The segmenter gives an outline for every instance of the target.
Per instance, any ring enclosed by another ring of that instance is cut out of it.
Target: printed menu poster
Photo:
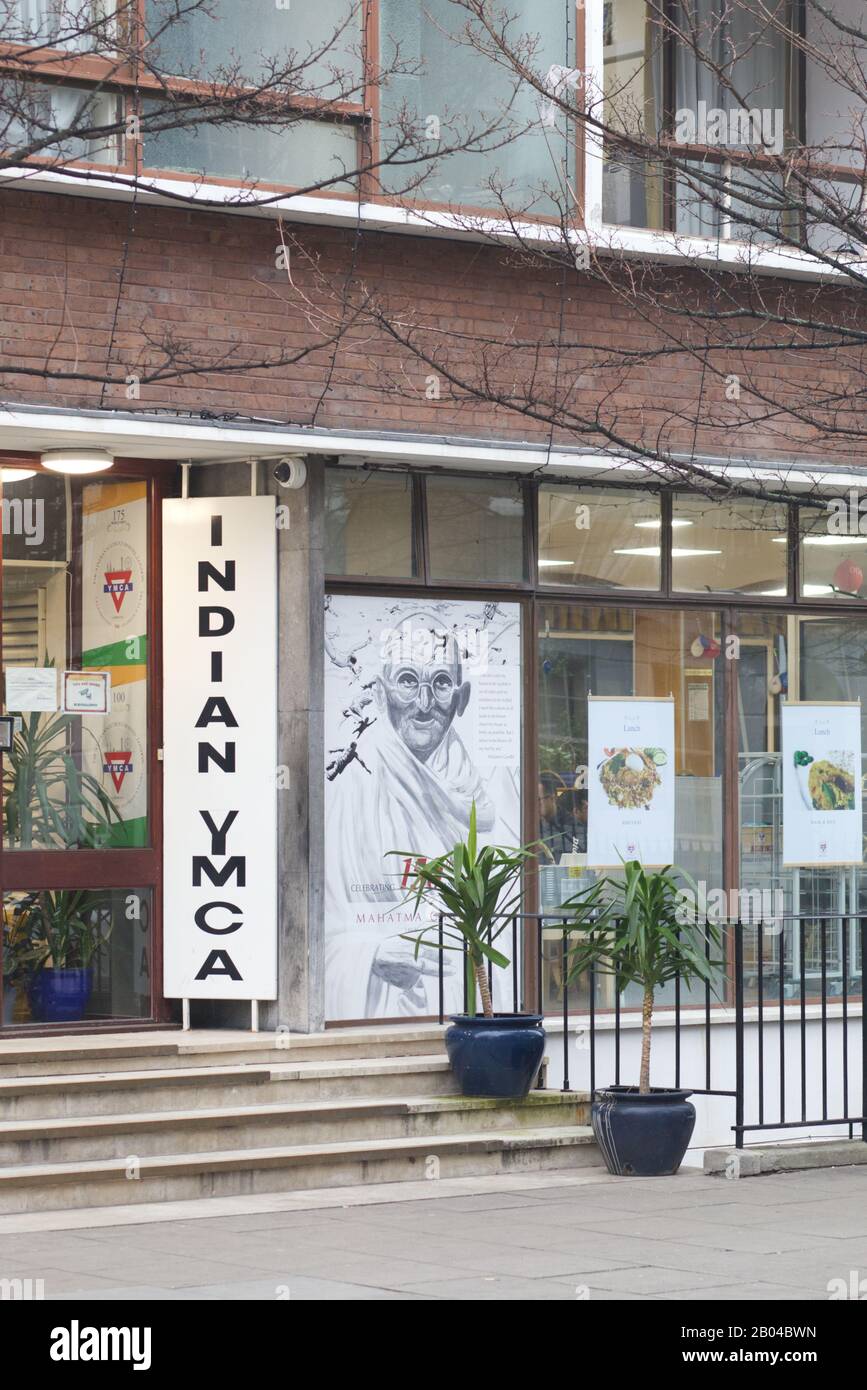
[[[599,868],[619,868],[623,860],[637,860],[648,866],[671,865],[674,855],[675,768],[674,763],[674,703],[672,699],[589,697],[588,708],[588,865]]]
[[[803,703],[783,703],[782,709],[783,862],[785,866],[860,865],[862,861],[861,716],[861,703]]]
[[[514,846],[521,844],[521,630],[518,604],[331,595],[326,598],[325,647],[326,1014],[329,1019],[418,1017],[437,1014],[440,957],[434,948],[416,949],[405,937],[437,918],[432,906],[416,911],[410,895],[414,858],[438,856],[466,838],[474,802],[480,843]],[[462,1009],[463,979],[460,953],[449,950],[443,955],[445,1012]],[[503,1010],[513,1008],[510,970],[494,971],[494,1004]],[[498,943],[511,958],[512,935]]]

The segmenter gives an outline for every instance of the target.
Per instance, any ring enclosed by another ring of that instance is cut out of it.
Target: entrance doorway
[[[0,868],[3,938],[2,964],[3,1032],[143,1026],[166,1018],[160,990],[162,824],[160,780],[159,525],[165,467],[117,461],[110,474],[81,479],[42,471],[38,463],[18,458],[2,466],[2,620],[0,638],[4,717],[0,725],[2,797]]]

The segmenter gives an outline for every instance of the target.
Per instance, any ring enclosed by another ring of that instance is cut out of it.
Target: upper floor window
[[[579,205],[575,129],[548,95],[564,75],[579,72],[577,10],[556,0],[521,0],[505,9],[496,4],[479,12],[466,0],[196,0],[0,0],[0,152],[8,163],[41,161],[56,168],[75,162],[112,166],[114,174],[206,180],[273,190],[371,197],[466,211],[487,210],[553,218]]]
[[[540,91],[557,73],[576,67],[576,24],[573,6],[546,0],[520,0],[487,8],[489,28],[473,19],[472,7],[449,0],[379,0],[379,51],[386,74],[381,94],[383,129],[380,155],[386,162],[379,178],[384,192],[394,193],[414,178],[413,200],[463,209],[501,209],[532,215],[554,215],[575,200],[575,135]]]
[[[778,235],[785,208],[782,174],[768,165],[766,155],[781,155],[791,144],[800,127],[799,64],[793,41],[797,33],[797,7],[788,0],[740,0],[722,7],[717,0],[673,0],[664,6],[656,0],[611,0],[603,36],[605,122],[609,128],[603,171],[603,218],[606,222],[694,235],[764,241]]]

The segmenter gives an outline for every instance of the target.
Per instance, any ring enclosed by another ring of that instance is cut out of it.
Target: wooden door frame
[[[0,900],[6,891],[70,888],[149,889],[151,897],[150,934],[150,1009],[147,1017],[87,1020],[66,1024],[0,1024],[0,1038],[142,1030],[171,1026],[171,1006],[162,994],[163,937],[163,899],[162,866],[164,828],[162,760],[163,733],[162,570],[162,503],[178,470],[174,461],[118,458],[106,480],[137,480],[146,483],[147,513],[147,746],[149,846],[139,849],[73,850],[6,850],[0,837]],[[0,462],[43,471],[38,455],[13,454],[0,450]],[[2,606],[2,566],[0,562],[0,602]],[[2,635],[0,631],[0,672],[2,668]],[[2,984],[2,956],[0,952],[0,980]]]

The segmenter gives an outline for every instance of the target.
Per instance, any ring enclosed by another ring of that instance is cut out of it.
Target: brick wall
[[[692,447],[698,401],[705,421],[696,438],[700,449],[770,456],[788,452],[852,459],[851,445],[770,413],[755,399],[726,400],[720,375],[709,374],[698,354],[601,367],[599,358],[620,347],[651,352],[663,342],[654,312],[637,313],[614,285],[525,263],[501,249],[448,240],[292,224],[291,279],[277,265],[278,226],[268,219],[9,191],[0,194],[0,367],[26,367],[32,375],[0,370],[4,399],[67,406],[231,412],[296,424],[539,440],[548,439],[548,425],[523,409],[529,398],[555,399],[575,411],[575,430],[558,431],[554,438],[587,445],[606,441],[580,426],[594,417],[617,438],[663,438],[670,448]],[[753,374],[754,384],[774,395],[784,377],[791,400],[813,399],[822,375],[830,386],[844,381],[838,355],[795,357],[783,350],[749,361],[732,351],[716,365]],[[433,368],[395,341],[369,314],[356,314],[362,298],[387,309],[438,364],[440,399],[431,399]],[[448,382],[449,371],[518,404],[517,410],[472,399]],[[196,369],[181,379],[166,373],[130,399],[125,377],[180,365]],[[678,293],[701,304],[707,285],[687,272]],[[813,287],[780,286],[793,311],[816,293]],[[346,333],[336,347],[321,345],[342,321]],[[68,379],[44,377],[45,366]],[[557,353],[558,337],[571,347]]]

